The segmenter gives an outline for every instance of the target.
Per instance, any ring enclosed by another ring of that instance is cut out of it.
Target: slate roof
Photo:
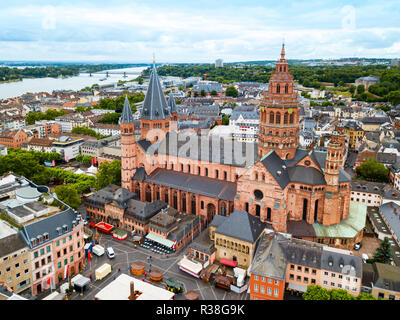
[[[323,173],[322,173],[318,170],[312,167],[296,166],[297,167],[292,167],[287,169],[288,171],[290,181],[293,182],[304,183],[310,185],[325,185],[326,183]]]
[[[0,258],[12,253],[13,253],[26,247],[27,247],[27,245],[24,240],[20,233],[15,233],[17,234],[12,234],[3,238],[0,239]]]
[[[374,286],[379,288],[386,289],[393,291],[400,292],[400,268],[391,265],[379,263],[374,263],[374,267],[376,274],[376,280]]]
[[[277,279],[284,280],[286,275],[286,268],[287,264],[286,257],[284,252],[279,244],[279,241],[284,241],[282,236],[279,234],[264,234],[261,238],[259,244],[252,262],[250,273],[266,277]],[[279,240],[275,239],[274,236],[277,236]]]
[[[139,167],[136,171],[132,178],[132,180],[142,181],[142,182],[147,178],[147,174],[144,167]]]
[[[153,63],[153,67],[150,75],[149,84],[143,104],[140,117],[144,119],[154,120],[170,118],[171,117],[170,113],[161,84],[159,79],[155,65]]]
[[[232,114],[230,118],[230,120],[239,120],[237,119],[241,116],[246,120],[255,120],[259,119],[260,116],[258,112],[254,111],[236,111],[236,109],[235,109]]]
[[[74,209],[69,208],[62,212],[56,214],[47,218],[23,227],[20,232],[25,241],[32,250],[33,247],[31,243],[31,239],[43,234],[48,233],[49,235],[49,240],[42,240],[44,241],[36,246],[41,246],[52,241],[57,238],[63,235],[71,233],[72,227],[72,221],[76,219],[76,215],[73,210]],[[65,225],[69,226],[68,227],[68,232],[59,234],[57,231],[57,228],[61,228]]]
[[[120,123],[129,123],[133,122],[133,117],[131,107],[128,99],[126,95],[123,108],[122,115],[120,119]]]
[[[145,180],[145,182],[153,183],[159,185],[172,187],[176,189],[187,191],[189,192],[224,200],[233,201],[236,194],[237,187],[236,183],[208,177],[199,176],[187,173],[179,172],[162,168],[156,168]]]
[[[175,100],[173,92],[170,92],[168,102],[168,108],[169,106],[170,113],[177,113],[177,109]]]
[[[118,186],[112,184],[108,186],[89,196],[85,201],[91,204],[91,205],[96,207],[103,208],[106,203],[114,202],[119,208],[126,208],[127,202],[128,200],[136,198],[136,194],[131,192],[127,189],[122,188]]]
[[[160,200],[156,200],[150,203],[146,203],[138,200],[132,199],[130,199],[127,206],[127,210],[125,214],[127,216],[131,216],[140,218],[142,220],[146,221],[150,219],[160,211],[168,206],[166,203]]]
[[[318,244],[313,242],[296,239],[293,239],[284,241],[280,244],[286,256],[288,263],[300,265],[312,268],[321,269],[321,260],[323,249],[323,245]]]
[[[289,184],[290,180],[287,168],[285,171],[283,166],[286,166],[285,162],[277,155],[275,151],[272,151],[266,155],[262,160],[261,158],[261,162],[264,166],[270,173],[276,181],[280,186],[283,189]]]
[[[392,232],[396,235],[397,239],[400,239],[400,206],[393,202],[387,202],[379,207],[379,209],[381,213],[385,219],[385,221],[389,226]]]
[[[346,274],[354,276],[361,278],[362,276],[362,265],[363,263],[361,258],[357,256],[336,252],[324,249],[322,253],[321,264],[321,269],[327,270],[338,273]]]
[[[223,138],[216,136],[201,136],[193,134],[189,135],[183,132],[178,133],[174,131],[170,131],[166,136],[159,144],[155,144],[154,147],[159,154],[166,154],[186,158],[230,165],[241,167],[246,167],[252,165],[258,159],[257,152],[257,143],[252,143],[240,142],[236,141],[226,142]]]
[[[266,224],[262,222],[257,218],[251,215],[245,211],[239,210],[234,210],[227,218],[214,232],[221,234],[238,239],[240,239],[251,243],[255,242],[266,227]]]

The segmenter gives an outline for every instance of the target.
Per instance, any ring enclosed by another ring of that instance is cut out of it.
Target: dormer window
[[[49,240],[49,234],[48,233],[45,233],[43,234],[44,240]]]
[[[62,229],[64,234],[66,232],[68,231],[68,226],[67,225],[63,225]]]
[[[36,237],[38,238],[37,239],[39,243],[43,242],[43,237],[44,236],[40,235]]]
[[[31,244],[32,246],[36,246],[37,242],[38,241],[34,238],[31,239]]]
[[[56,229],[58,235],[62,234],[61,233],[61,229],[62,228],[58,227]]]

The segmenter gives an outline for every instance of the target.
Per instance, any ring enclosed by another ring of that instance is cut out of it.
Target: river
[[[146,67],[131,67],[133,68],[116,69],[101,71],[103,72],[110,71],[109,77],[103,81],[99,81],[107,76],[106,75],[93,73],[91,77],[89,73],[81,73],[80,75],[66,78],[46,78],[24,79],[22,81],[5,83],[0,83],[0,99],[2,99],[20,96],[28,92],[32,93],[43,92],[48,92],[50,93],[54,90],[79,90],[96,83],[100,85],[116,83],[120,80],[131,80],[136,78]],[[118,75],[112,74],[112,72],[128,72],[134,74],[128,74],[125,79],[122,74]]]

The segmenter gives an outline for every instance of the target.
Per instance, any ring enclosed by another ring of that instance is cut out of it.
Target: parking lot
[[[77,293],[73,293],[70,299],[77,300],[93,300],[96,294],[116,278],[121,272],[142,280],[143,276],[133,276],[130,272],[130,267],[133,262],[139,261],[145,264],[146,273],[150,270],[150,264],[152,271],[156,269],[162,272],[164,280],[173,276],[184,284],[184,294],[179,294],[175,295],[175,300],[183,300],[185,291],[194,290],[199,294],[199,300],[240,300],[249,299],[249,295],[245,292],[240,294],[223,290],[190,275],[180,270],[177,264],[187,251],[185,248],[179,253],[175,253],[170,255],[164,255],[153,252],[145,248],[138,246],[135,247],[133,243],[128,241],[119,241],[112,238],[112,236],[101,234],[100,243],[105,248],[110,246],[114,249],[115,255],[115,259],[109,259],[106,254],[100,257],[93,255],[90,263],[87,263],[86,268],[82,273],[85,277],[93,276],[93,281],[90,289],[81,296]],[[109,263],[113,265],[113,271],[103,279],[99,281],[95,281],[95,270],[105,263]],[[161,283],[153,283],[154,285],[165,288],[165,284]],[[147,258],[151,255],[151,259]]]

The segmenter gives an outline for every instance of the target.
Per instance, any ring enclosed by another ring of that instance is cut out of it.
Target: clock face
[[[289,108],[288,111],[289,114],[292,114],[293,113],[293,109],[291,108]]]

